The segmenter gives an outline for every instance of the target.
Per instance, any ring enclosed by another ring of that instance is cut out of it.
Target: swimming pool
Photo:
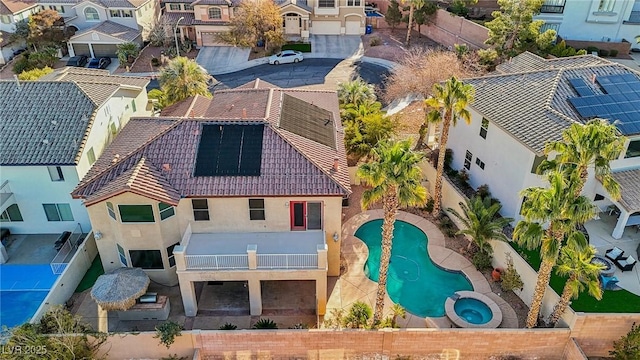
[[[395,221],[394,236],[387,283],[387,291],[391,299],[402,306],[411,313],[423,317],[440,317],[445,315],[444,303],[446,299],[457,291],[464,290],[473,290],[473,286],[461,272],[448,271],[434,264],[429,257],[427,250],[428,239],[424,232],[413,225],[402,221]],[[369,255],[365,265],[365,274],[373,281],[378,282],[382,234],[381,230],[383,219],[366,222],[356,231],[355,236],[362,240],[367,246],[369,250]]]
[[[59,276],[52,273],[50,265],[46,265],[0,265],[0,325],[9,327],[10,328],[24,323],[30,320],[46,297],[49,291]]]

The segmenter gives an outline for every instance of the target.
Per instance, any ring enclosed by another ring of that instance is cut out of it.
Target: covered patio
[[[613,173],[613,176],[620,186],[621,190],[621,197],[618,201],[612,200],[613,206],[608,209],[607,213],[618,215],[616,223],[611,235],[615,239],[621,239],[627,227],[634,227],[636,232],[640,229],[640,169],[622,171]]]

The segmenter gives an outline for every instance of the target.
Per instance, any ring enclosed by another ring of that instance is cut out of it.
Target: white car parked
[[[277,54],[273,55],[268,58],[270,64],[277,65],[287,63],[297,63],[303,60],[303,55],[300,51],[288,50],[284,50]]]

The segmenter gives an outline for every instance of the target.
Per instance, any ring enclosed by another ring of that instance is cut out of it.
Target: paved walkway
[[[346,311],[355,301],[363,301],[374,307],[377,285],[364,274],[364,265],[368,256],[368,250],[366,245],[354,235],[360,226],[366,222],[383,218],[383,209],[365,211],[351,218],[343,226],[341,251],[346,271],[333,285],[333,289],[327,303],[327,313],[326,317],[330,317],[332,309],[342,309]],[[421,217],[404,212],[398,212],[397,220],[407,221],[422,230],[428,237],[428,252],[434,263],[446,269],[463,272],[472,284],[475,291],[488,296],[497,303],[503,314],[502,328],[518,328],[518,320],[515,311],[499,296],[493,293],[490,286],[484,276],[463,256],[445,247],[445,237],[436,225]],[[406,319],[399,319],[399,326],[406,328],[449,328],[454,326],[446,316],[437,318],[426,318],[407,313]],[[391,316],[393,301],[386,295],[385,300],[384,317]]]

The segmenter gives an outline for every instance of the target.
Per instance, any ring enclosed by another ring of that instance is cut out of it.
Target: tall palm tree
[[[587,246],[585,237],[576,235],[577,230],[576,225],[587,221],[595,216],[595,208],[589,199],[583,196],[574,196],[575,188],[578,183],[576,174],[572,173],[570,177],[559,171],[553,171],[546,174],[550,187],[531,187],[520,192],[524,199],[521,211],[523,218],[516,226],[512,237],[519,245],[524,246],[531,250],[539,249],[542,261],[539,270],[533,297],[526,323],[527,328],[536,327],[543,298],[550,278],[551,272],[557,261],[561,249],[564,244],[565,238],[576,248],[583,248]],[[543,224],[548,224],[547,229],[543,228]]]
[[[408,26],[406,40],[406,46],[410,46],[411,32],[413,28],[414,16],[415,9],[416,10],[421,9],[425,4],[425,0],[406,0],[409,4]]]
[[[592,246],[581,249],[569,245],[562,248],[556,273],[561,276],[570,276],[565,284],[561,297],[549,318],[549,323],[552,327],[557,323],[569,304],[570,300],[578,297],[581,292],[587,289],[590,295],[599,300],[602,298],[602,289],[598,277],[604,266],[598,263],[591,262],[596,253],[596,249]],[[578,232],[577,237],[582,234]]]
[[[543,162],[540,167],[541,171],[560,169],[571,172],[576,171],[579,176],[579,181],[575,189],[575,196],[580,195],[587,180],[589,168],[594,166],[596,176],[600,179],[604,187],[614,200],[618,200],[620,196],[620,187],[611,174],[610,161],[617,159],[624,147],[625,139],[618,131],[614,125],[603,119],[594,119],[583,125],[574,123],[562,133],[562,140],[547,143],[545,147],[545,155],[554,152],[558,154],[554,160]]]
[[[357,171],[357,175],[370,188],[364,191],[361,202],[362,209],[366,209],[375,202],[382,201],[384,213],[379,276],[373,322],[375,327],[382,320],[388,270],[391,253],[394,225],[399,207],[423,205],[426,199],[426,190],[421,184],[421,171],[417,164],[422,160],[422,155],[414,152],[410,149],[410,140],[394,142],[381,141],[373,151],[374,162],[361,165]]]
[[[165,94],[168,105],[181,101],[191,96],[199,95],[211,97],[208,87],[208,83],[211,78],[196,62],[185,57],[177,57],[172,60],[160,71],[159,80],[161,88]]]
[[[438,160],[435,186],[433,214],[438,215],[441,209],[442,185],[442,179],[444,168],[445,153],[448,137],[450,124],[456,125],[459,118],[463,119],[468,125],[471,121],[471,113],[465,108],[474,101],[475,90],[472,85],[466,84],[458,80],[453,76],[442,85],[438,83],[434,84],[433,89],[434,96],[425,100],[425,105],[433,109],[427,115],[426,121],[433,123],[438,123],[442,122],[442,130],[440,135]]]
[[[350,104],[357,108],[359,105],[372,103],[376,101],[375,89],[373,85],[366,83],[363,79],[358,77],[354,80],[338,84],[338,97],[341,107]]]
[[[491,204],[491,198],[487,196],[483,200],[480,196],[476,196],[464,203],[460,202],[459,204],[462,210],[462,214],[458,213],[455,209],[450,208],[446,209],[463,223],[464,228],[457,233],[467,235],[470,239],[468,246],[469,250],[474,242],[480,250],[488,254],[493,252],[488,240],[494,239],[504,241],[509,240],[501,230],[515,219],[497,217],[502,206],[498,203]]]

